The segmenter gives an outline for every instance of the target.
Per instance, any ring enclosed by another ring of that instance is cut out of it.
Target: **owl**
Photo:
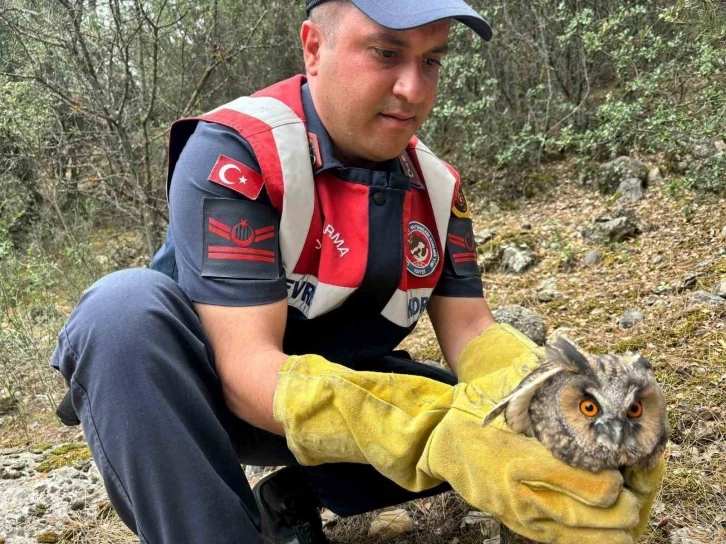
[[[584,353],[568,340],[560,337],[552,346],[548,346],[540,366],[523,379],[514,391],[497,404],[483,422],[485,426],[503,412],[506,421],[513,430],[538,439],[555,457],[572,466],[595,472],[626,467],[652,468],[664,451],[670,431],[665,409],[666,405],[662,390],[654,378],[651,365],[638,354],[592,356]],[[511,533],[502,525],[502,544],[530,542]]]

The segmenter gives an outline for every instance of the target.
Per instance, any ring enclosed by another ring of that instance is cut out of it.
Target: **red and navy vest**
[[[410,330],[421,315],[442,273],[449,220],[459,181],[456,171],[438,158],[414,136],[400,160],[410,179],[410,190],[343,182],[326,170],[314,176],[314,161],[301,98],[301,87],[305,81],[304,76],[295,76],[248,97],[242,97],[199,117],[179,120],[173,125],[170,138],[168,180],[170,184],[181,151],[200,120],[217,123],[233,129],[250,144],[257,158],[268,196],[279,217],[280,254],[288,286],[288,304],[313,321],[353,302],[360,308],[372,308],[390,323]],[[363,297],[356,295],[366,277],[368,282],[385,263],[376,264],[375,247],[370,247],[374,237],[387,243],[392,241],[400,247],[400,264],[394,278]],[[399,199],[401,212],[396,216],[378,213],[392,200]]]

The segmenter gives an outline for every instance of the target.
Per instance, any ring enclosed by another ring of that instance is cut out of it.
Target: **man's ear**
[[[322,46],[323,37],[320,28],[311,21],[307,20],[303,22],[300,34],[306,71],[309,76],[317,76],[320,58],[320,50]]]

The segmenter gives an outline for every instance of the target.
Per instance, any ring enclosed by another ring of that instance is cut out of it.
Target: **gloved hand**
[[[666,463],[664,455],[658,461],[656,465],[650,469],[643,469],[629,468],[625,469],[624,474],[626,489],[628,489],[638,498],[640,505],[640,521],[638,525],[632,532],[633,536],[636,540],[645,533],[648,528],[648,524],[652,507],[662,483],[666,469]]]
[[[538,346],[524,334],[507,324],[494,323],[485,329],[483,333],[469,341],[460,354],[457,366],[457,376],[460,382],[470,383],[474,379],[508,367],[513,367],[518,370],[522,378],[535,368],[539,360],[543,358],[545,352],[544,348]]]
[[[469,503],[496,516],[517,533],[535,540],[562,543],[633,543],[633,532],[639,523],[638,500],[632,492],[623,489],[623,478],[619,471],[604,471],[597,475],[567,465],[557,460],[536,440],[514,433],[499,420],[482,429],[481,422],[497,401],[521,380],[521,369],[508,366],[454,387],[417,376],[353,371],[314,355],[290,357],[283,365],[279,373],[274,405],[275,417],[284,427],[290,449],[304,466],[333,462],[355,462],[371,464],[380,472],[406,489],[419,491],[430,488],[445,480]]]

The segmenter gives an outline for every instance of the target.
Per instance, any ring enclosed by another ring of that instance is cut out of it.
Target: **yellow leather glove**
[[[510,366],[453,387],[418,376],[353,371],[314,355],[291,356],[280,369],[274,404],[274,416],[284,427],[290,449],[304,466],[333,462],[355,462],[371,464],[385,476],[411,491],[421,491],[446,481],[469,503],[496,516],[517,533],[538,541],[580,544],[633,544],[632,532],[639,524],[638,499],[627,490],[622,491],[623,478],[619,471],[605,471],[596,475],[567,465],[557,460],[536,440],[512,432],[499,419],[483,429],[480,422],[502,395],[509,392],[521,379],[520,370]]]
[[[632,534],[636,540],[647,531],[651,510],[660,489],[666,469],[665,453],[652,469],[642,469],[628,468],[624,471],[625,485],[638,499],[640,504],[640,521],[637,527],[633,530]]]
[[[465,346],[460,355],[457,365],[457,376],[460,382],[470,383],[474,379],[508,367],[513,367],[519,371],[522,378],[535,368],[540,359],[544,357],[545,350],[537,345],[524,334],[507,324],[494,323],[485,329],[481,335],[475,337]]]

